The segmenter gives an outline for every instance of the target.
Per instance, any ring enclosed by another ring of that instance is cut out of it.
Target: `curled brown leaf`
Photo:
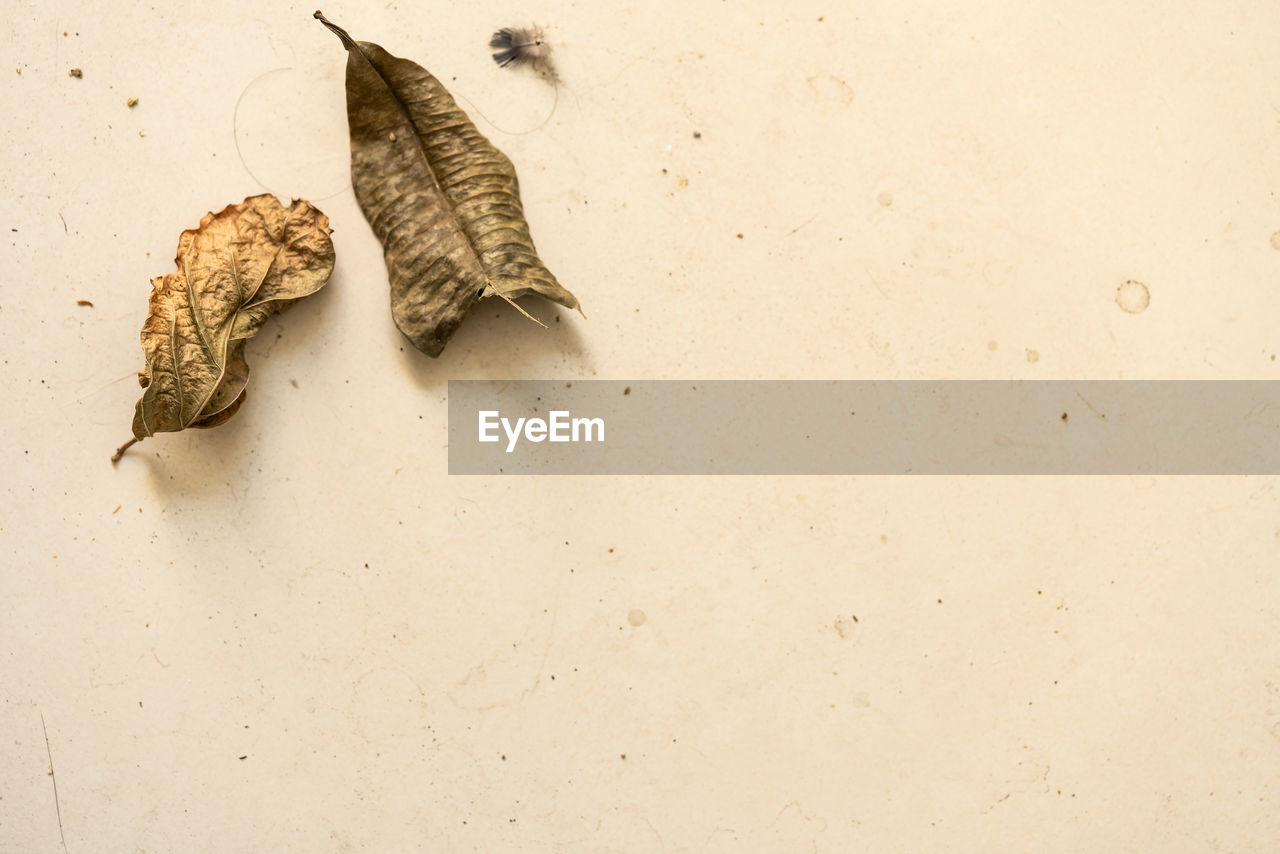
[[[205,216],[196,229],[181,233],[174,273],[153,279],[148,314],[140,336],[147,366],[138,375],[144,394],[136,405],[133,423],[134,442],[159,433],[215,426],[231,418],[243,403],[250,370],[244,355],[245,341],[260,330],[267,319],[325,285],[336,262],[327,217],[307,202],[296,199],[287,209],[272,195],[259,195]]]
[[[515,170],[510,160],[482,135],[435,76],[413,62],[392,56],[376,44],[356,41],[317,11],[314,16],[339,37],[347,51],[346,92],[351,145],[353,189],[361,208],[383,246],[390,281],[392,313],[398,328],[416,347],[431,356],[438,356],[477,298],[495,295],[510,301],[533,292],[570,308],[579,308],[578,300],[556,280],[537,255],[523,211]]]

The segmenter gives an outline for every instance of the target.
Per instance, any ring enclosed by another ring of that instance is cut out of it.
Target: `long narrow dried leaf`
[[[244,355],[245,341],[259,331],[267,319],[326,284],[336,262],[327,217],[304,200],[295,200],[287,210],[273,195],[259,195],[205,216],[197,229],[185,231],[180,238],[176,259],[177,271],[153,280],[148,315],[140,337],[147,365],[138,378],[145,391],[136,406],[132,430],[137,441],[157,433],[222,424],[237,412],[244,399],[250,371]]]
[[[390,281],[392,313],[399,328],[418,349],[437,357],[476,299],[496,294],[509,300],[534,292],[569,308],[579,308],[577,299],[560,285],[538,257],[523,211],[512,162],[483,136],[436,78],[414,62],[394,57],[376,44],[356,41],[317,11],[314,15],[339,37],[348,52],[346,91],[352,155],[352,180],[357,200],[383,246]]]

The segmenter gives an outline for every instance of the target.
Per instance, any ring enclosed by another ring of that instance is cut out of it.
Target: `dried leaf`
[[[339,37],[348,52],[346,91],[352,155],[352,180],[357,200],[383,246],[390,281],[392,313],[398,327],[418,349],[437,357],[476,299],[494,294],[510,301],[533,292],[570,308],[578,308],[578,300],[558,282],[537,256],[523,211],[512,162],[483,136],[436,78],[413,62],[392,56],[376,44],[357,42],[318,12],[314,15]]]
[[[176,257],[177,271],[152,280],[149,312],[140,337],[147,365],[138,378],[145,391],[136,406],[133,427],[135,442],[153,434],[221,424],[234,415],[244,400],[249,371],[244,352],[246,340],[258,332],[267,319],[326,284],[336,262],[327,217],[304,200],[295,200],[286,210],[273,195],[259,195],[205,216],[197,229],[182,232]]]

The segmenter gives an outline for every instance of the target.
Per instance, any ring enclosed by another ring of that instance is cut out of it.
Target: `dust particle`
[[[698,139],[700,139],[702,135],[699,131],[694,131],[693,134],[693,138]]]
[[[634,627],[638,627],[642,625],[646,622],[647,617],[644,611],[639,609],[632,609],[628,615],[628,622]]]
[[[83,306],[92,308],[94,305],[90,300],[80,299],[75,303],[79,306]]]
[[[1028,363],[1035,363],[1039,361],[1040,355],[1037,350],[1031,349],[1026,349],[1026,359]]]
[[[884,207],[888,207],[892,206],[894,199],[893,195],[887,191],[883,191],[877,197],[878,204]]]
[[[82,79],[83,75],[82,69],[78,68],[71,68],[68,73],[69,77],[77,79]]]
[[[1069,417],[1068,413],[1067,412],[1063,412],[1060,417],[1060,419],[1064,422],[1068,421]]]
[[[629,395],[630,395],[631,391],[631,387],[627,385],[624,389],[623,394],[624,396]]]
[[[1148,287],[1141,282],[1134,280],[1127,280],[1118,287],[1115,299],[1117,305],[1124,311],[1131,314],[1140,314],[1148,308],[1150,301],[1150,295]]]
[[[133,108],[137,106],[140,100],[136,97],[131,97],[127,99],[126,103],[129,108]]]
[[[737,239],[742,239],[744,238],[744,234],[742,233],[737,233],[736,235]]]

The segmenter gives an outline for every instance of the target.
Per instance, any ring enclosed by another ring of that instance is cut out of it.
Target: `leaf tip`
[[[544,329],[549,329],[547,325],[526,311],[513,299],[500,289],[491,281],[480,291],[482,297],[487,295],[486,291],[490,294],[495,294],[505,301],[514,308],[522,315]]]

